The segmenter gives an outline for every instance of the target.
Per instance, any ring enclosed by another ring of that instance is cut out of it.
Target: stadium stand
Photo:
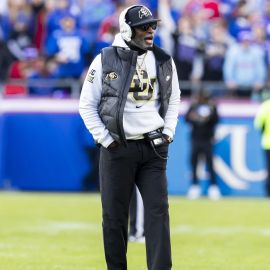
[[[263,89],[268,86],[269,76],[269,41],[270,5],[268,0],[235,1],[231,0],[187,0],[183,1],[155,0],[87,0],[83,1],[73,0],[35,0],[25,1],[6,0],[1,2],[0,11],[0,27],[1,53],[1,63],[5,63],[0,71],[0,77],[1,85],[5,85],[3,94],[7,96],[17,94],[54,96],[54,91],[63,92],[63,96],[71,95],[71,91],[80,92],[80,86],[75,90],[68,87],[55,87],[48,89],[33,89],[28,83],[28,79],[60,79],[67,78],[74,79],[80,82],[83,78],[90,62],[101,49],[111,43],[114,35],[118,30],[117,14],[127,5],[144,3],[152,8],[162,20],[158,30],[156,42],[174,56],[177,66],[182,94],[188,96],[206,82],[212,92],[225,96],[241,92],[236,98],[248,89],[248,97],[252,98],[255,91],[257,99]],[[250,84],[241,80],[241,73],[245,74],[249,67],[254,71],[254,59],[244,57],[237,59],[233,55],[241,55],[243,41],[249,39],[251,54],[256,59],[260,58],[260,75],[253,76],[259,79]],[[18,78],[12,74],[18,60],[23,62],[24,74]],[[25,79],[24,86],[14,88],[8,81],[10,79]],[[37,71],[36,62],[42,62],[42,58],[44,62],[42,72]],[[232,65],[230,58],[237,60],[234,71],[230,70]],[[28,60],[31,51],[32,63],[24,64]],[[73,97],[77,94],[72,93]]]

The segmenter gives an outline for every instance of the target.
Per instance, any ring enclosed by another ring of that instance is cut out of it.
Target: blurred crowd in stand
[[[270,0],[129,0],[1,0],[0,5],[0,86],[4,95],[20,94],[27,95],[66,97],[71,94],[70,85],[56,83],[66,79],[74,79],[81,82],[87,71],[89,64],[102,48],[111,44],[115,35],[118,31],[118,21],[119,13],[127,6],[141,4],[145,4],[162,20],[158,28],[155,42],[173,56],[176,63],[183,97],[189,95],[203,84],[215,95],[239,97],[247,97],[258,101],[262,92],[268,88],[269,80],[270,47],[269,43],[270,33]],[[56,84],[47,84],[48,79],[54,79]],[[30,83],[39,78],[41,83]]]

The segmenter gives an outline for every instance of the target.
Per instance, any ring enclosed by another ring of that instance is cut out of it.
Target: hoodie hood
[[[126,43],[123,38],[122,39],[121,33],[117,33],[115,36],[114,40],[112,44],[112,46],[117,47],[127,48],[129,49],[128,45]]]

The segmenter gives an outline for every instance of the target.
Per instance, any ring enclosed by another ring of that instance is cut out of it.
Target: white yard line
[[[270,227],[247,227],[239,225],[240,226],[208,226],[210,227],[202,226],[180,225],[176,226],[171,226],[171,234],[174,235],[184,234],[201,235],[234,235],[245,234],[263,236],[270,237]],[[80,222],[73,222],[75,221],[65,222],[54,221],[50,222],[43,222],[45,223],[29,226],[23,225],[10,228],[9,231],[15,232],[40,233],[44,234],[53,235],[63,232],[72,231],[72,232],[79,231],[85,231],[97,233],[102,231],[101,224],[96,223]],[[5,243],[6,244],[0,243],[0,249],[7,248],[9,244]]]
[[[41,233],[39,232],[50,234],[55,234],[60,233],[66,231],[82,231],[82,230],[86,231],[97,232],[101,230],[101,225],[99,224],[83,222],[75,222],[69,221],[71,222],[50,222],[39,225],[29,227],[25,227],[24,230],[26,230],[29,232],[34,232]]]
[[[250,234],[270,237],[270,227],[268,228],[259,228],[253,227],[249,228],[241,226],[237,226],[215,227],[198,227],[187,225],[179,225],[181,226],[172,227],[171,232],[176,235],[177,234],[182,234],[203,235],[227,235],[246,234]]]
[[[102,230],[101,224],[82,222],[77,222],[73,221],[67,222],[62,222],[54,221],[48,222],[44,221],[44,223],[40,223],[33,225],[29,225],[31,226],[25,225],[25,224],[7,228],[5,228],[5,233],[12,233],[16,234],[16,232],[20,232],[20,233],[24,232],[29,233],[40,233],[44,234],[53,235],[63,232],[72,231],[72,232],[77,231],[87,231],[96,233]],[[0,250],[2,247],[1,242],[0,244]]]

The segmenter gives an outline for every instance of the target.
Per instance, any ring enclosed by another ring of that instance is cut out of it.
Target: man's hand
[[[107,148],[108,150],[116,148],[119,144],[115,141],[113,141]]]
[[[163,138],[166,142],[167,143],[169,144],[173,141],[171,137],[166,134],[163,134]]]

